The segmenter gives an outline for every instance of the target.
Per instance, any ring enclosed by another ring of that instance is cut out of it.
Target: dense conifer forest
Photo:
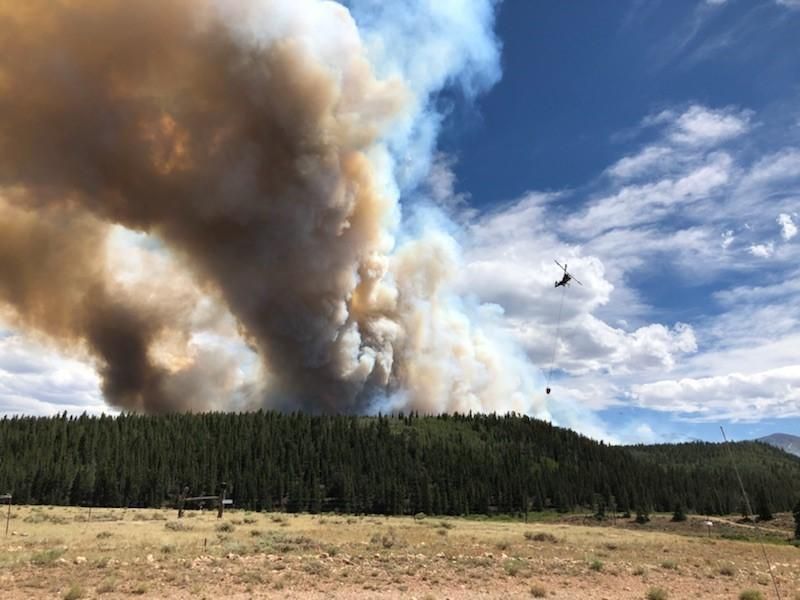
[[[319,512],[332,511],[395,514],[466,514],[513,513],[546,509],[571,510],[672,511],[678,503],[691,513],[726,514],[740,511],[742,502],[728,450],[720,444],[696,443],[673,445],[618,447],[591,440],[564,428],[523,416],[470,415],[357,417],[257,412],[240,414],[213,413],[152,416],[13,417],[0,419],[0,492],[12,492],[15,502],[107,506],[160,506],[172,502],[185,484],[194,494],[215,493],[221,480],[228,483],[228,494],[240,508]],[[732,448],[750,498],[764,493],[773,511],[788,511],[800,500],[800,460],[763,443],[735,443]]]

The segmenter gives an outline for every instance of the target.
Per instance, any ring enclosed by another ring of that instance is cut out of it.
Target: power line
[[[731,447],[731,442],[729,442],[722,426],[720,426],[722,436],[727,448],[740,488],[745,504],[745,508],[747,512],[747,518],[752,519],[754,515],[750,503],[749,498],[745,490]],[[778,600],[781,600],[781,596],[764,543],[762,537],[764,533],[760,527],[756,523],[755,528],[760,533],[759,542]]]

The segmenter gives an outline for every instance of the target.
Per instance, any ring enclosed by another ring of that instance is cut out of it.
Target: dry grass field
[[[595,526],[578,519],[530,523],[442,518],[317,516],[231,511],[219,522],[213,512],[190,511],[179,521],[174,510],[94,509],[89,520],[88,509],[53,507],[13,507],[9,533],[0,543],[0,598],[9,599],[52,598],[75,600],[82,598],[411,598],[427,599],[494,598],[611,599],[775,598],[759,543],[734,539],[720,527],[709,537],[698,518],[672,530],[665,515],[646,525]],[[800,600],[800,548],[772,541],[766,547],[784,599]],[[774,539],[788,538],[787,518],[774,525]]]

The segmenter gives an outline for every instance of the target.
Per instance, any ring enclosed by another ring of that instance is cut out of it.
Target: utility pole
[[[178,518],[182,518],[186,499],[190,488],[186,485],[183,489],[182,493],[179,494],[178,499]]]

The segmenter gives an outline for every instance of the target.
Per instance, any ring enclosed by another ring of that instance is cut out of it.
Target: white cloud
[[[700,105],[693,105],[673,121],[669,138],[674,142],[687,145],[699,145],[716,144],[738,136],[746,132],[749,128],[750,112],[731,109],[714,110]]]
[[[619,179],[629,179],[650,172],[654,167],[657,168],[666,159],[672,156],[673,150],[668,147],[655,145],[657,146],[649,146],[637,154],[622,158],[608,169],[608,173],[612,176]]]
[[[713,5],[717,6],[725,4],[728,0],[705,0],[706,4]]]
[[[742,179],[741,186],[744,189],[761,188],[774,185],[783,185],[788,181],[800,178],[800,150],[792,147],[765,155],[754,164]]]
[[[777,4],[789,8],[800,8],[800,0],[775,0]]]
[[[713,146],[732,139],[745,133],[749,130],[752,111],[738,109],[731,107],[720,109],[714,109],[694,103],[682,112],[678,112],[673,109],[665,109],[658,113],[649,115],[642,120],[642,126],[646,127],[661,126],[665,127],[666,140],[683,147],[704,146]]]
[[[781,234],[784,240],[787,241],[791,240],[798,233],[798,229],[790,214],[782,213],[777,218],[777,222],[781,227]]]
[[[590,372],[607,373],[615,375],[635,373],[651,369],[670,371],[674,367],[680,355],[696,352],[697,346],[693,327],[679,322],[673,328],[657,323],[649,324],[630,332],[611,326],[593,315],[585,315],[573,323],[566,323],[560,346],[558,367],[578,375]]]
[[[678,178],[665,178],[654,182],[624,186],[611,195],[590,202],[587,209],[566,221],[565,226],[573,235],[592,236],[611,229],[656,222],[678,209],[683,205],[703,199],[728,182],[731,174],[732,160],[728,153],[719,152],[709,155],[707,159]]]
[[[548,371],[555,347],[554,393],[589,411],[610,409],[622,401],[681,414],[683,419],[735,418],[749,419],[755,405],[763,411],[758,419],[791,415],[795,388],[787,385],[784,371],[797,363],[796,347],[800,347],[800,316],[800,276],[784,272],[792,260],[794,244],[777,246],[768,236],[774,230],[776,213],[794,218],[800,189],[800,149],[791,146],[763,151],[753,159],[751,139],[746,140],[746,152],[731,144],[722,151],[717,147],[751,130],[751,112],[733,108],[718,110],[695,106],[683,111],[668,110],[645,119],[645,125],[660,127],[660,138],[610,165],[600,182],[608,189],[581,203],[580,190],[561,195],[534,194],[491,214],[474,218],[465,244],[467,257],[466,284],[480,299],[504,306],[506,332],[518,340],[532,361]],[[683,287],[688,323],[661,323],[638,280],[663,276]],[[558,297],[552,293],[552,258],[563,258],[580,279],[589,279],[590,285],[567,289],[559,340],[555,346]],[[692,305],[693,284],[717,284],[720,273],[737,273],[740,282],[763,276],[779,282],[719,290],[711,303],[702,298]],[[654,437],[653,431],[638,430],[636,422],[613,432],[617,438],[632,441]],[[735,390],[741,395],[727,414],[718,389]],[[747,385],[764,384],[749,405],[743,391]],[[753,259],[774,258],[774,267],[764,274]],[[708,403],[699,393],[691,404],[693,388],[710,389]],[[778,216],[779,225],[789,224],[787,218]],[[677,267],[679,275],[670,274],[668,266]]]
[[[749,252],[754,256],[761,258],[768,258],[772,256],[774,252],[774,242],[769,242],[765,244],[752,244],[749,248]]]
[[[77,360],[65,357],[33,339],[18,334],[0,330],[0,414],[53,415],[66,410],[71,413],[87,412],[95,414],[108,410],[100,393],[98,376],[91,367]]]
[[[734,373],[698,378],[688,378],[677,380],[666,380],[632,386],[632,399],[638,406],[660,411],[681,413],[695,420],[709,420],[757,421],[767,417],[785,417],[800,416],[800,365],[796,364],[779,368],[751,373]]]
[[[506,334],[517,339],[533,362],[545,370],[550,369],[558,331],[560,331],[556,353],[556,369],[578,374],[597,372],[625,373],[642,369],[670,370],[675,364],[679,355],[696,351],[696,342],[691,326],[679,324],[671,328],[661,324],[649,323],[630,330],[612,326],[595,314],[611,301],[613,292],[616,303],[622,301],[625,318],[636,312],[636,301],[627,303],[626,288],[610,281],[602,260],[578,247],[567,244],[557,238],[548,215],[555,197],[542,194],[531,194],[517,202],[493,213],[474,219],[464,240],[466,268],[462,274],[461,288],[482,302],[503,306]],[[554,257],[567,263],[570,270],[584,285],[573,285],[567,289],[554,289],[559,270],[553,262]],[[616,323],[619,315],[608,315]],[[633,252],[637,246],[634,242],[630,247]]]
[[[726,230],[722,235],[722,239],[721,246],[723,249],[727,249],[731,245],[735,239],[735,236],[733,230]]]

